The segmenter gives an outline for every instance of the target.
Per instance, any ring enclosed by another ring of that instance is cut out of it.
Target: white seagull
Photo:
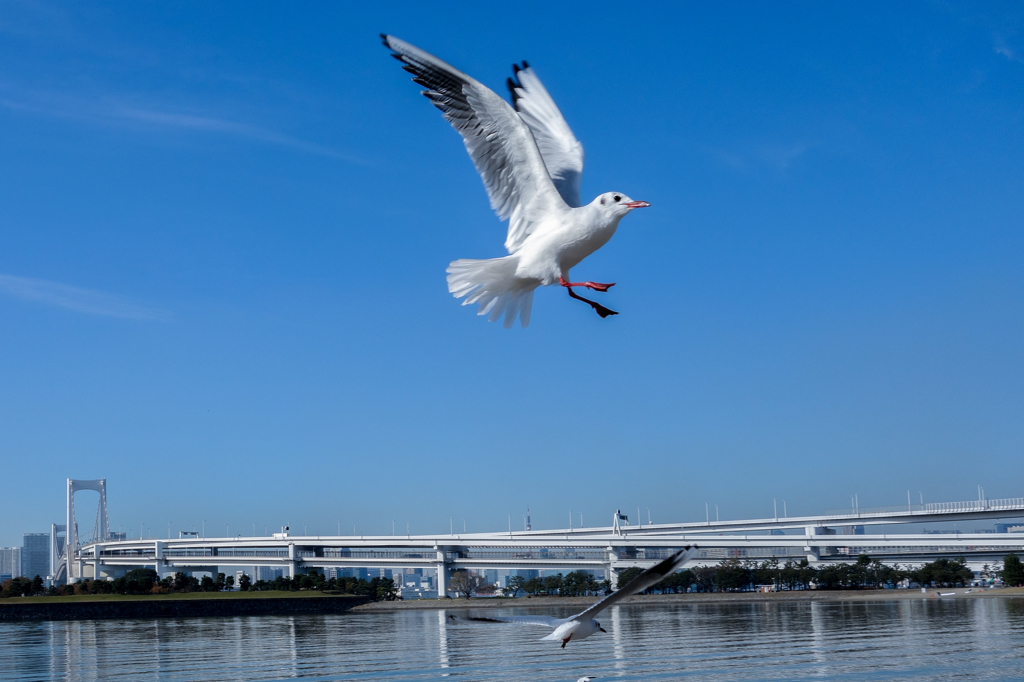
[[[508,623],[545,626],[555,629],[550,635],[543,637],[542,641],[561,641],[563,649],[571,639],[582,640],[598,632],[607,632],[594,617],[600,612],[626,598],[656,584],[674,572],[694,555],[698,547],[694,544],[676,552],[669,557],[643,572],[621,588],[595,603],[579,614],[563,619],[545,616],[476,617],[468,616],[462,617],[450,615],[450,619],[492,623]]]
[[[518,315],[524,328],[528,325],[535,288],[557,284],[566,287],[570,296],[587,303],[603,318],[617,313],[572,291],[577,285],[604,293],[615,283],[571,282],[569,270],[610,240],[623,216],[649,203],[633,200],[622,192],[606,192],[584,206],[579,199],[584,152],[552,98],[527,63],[513,66],[515,77],[507,80],[515,108],[481,83],[430,54],[393,36],[381,34],[384,44],[425,89],[424,94],[462,136],[470,156],[483,180],[492,206],[501,220],[510,220],[505,246],[510,255],[487,260],[458,259],[447,267],[449,291],[465,305],[479,303],[479,313],[493,322],[504,316],[504,327],[511,327]]]

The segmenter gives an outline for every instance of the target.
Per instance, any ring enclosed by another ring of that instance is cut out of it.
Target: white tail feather
[[[534,279],[525,279],[516,277],[519,256],[512,255],[501,258],[483,260],[463,259],[453,261],[447,269],[449,291],[457,298],[465,298],[463,305],[479,303],[478,315],[488,315],[489,321],[493,322],[504,316],[504,328],[510,328],[518,315],[523,328],[528,327],[534,290],[541,282]]]

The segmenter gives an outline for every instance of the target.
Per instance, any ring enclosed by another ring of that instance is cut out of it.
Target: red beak
[[[643,201],[631,201],[623,204],[624,205],[631,208],[636,208],[649,207],[650,203]]]

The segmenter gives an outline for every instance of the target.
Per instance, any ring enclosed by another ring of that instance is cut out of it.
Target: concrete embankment
[[[368,601],[366,597],[325,596],[319,597],[256,599],[148,599],[117,601],[99,601],[8,603],[0,605],[0,621],[126,619],[145,618],[273,615],[305,613],[341,613]]]

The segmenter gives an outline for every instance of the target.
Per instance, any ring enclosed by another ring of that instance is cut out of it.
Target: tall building
[[[12,547],[10,548],[0,548],[0,581],[9,579],[19,575],[21,572],[21,548]]]
[[[254,568],[255,580],[260,580],[269,581],[284,576],[285,569],[281,568],[268,567],[264,566],[258,566]]]
[[[29,578],[33,578],[37,575],[45,578],[50,575],[50,533],[25,533],[23,537],[23,545],[21,555],[21,568],[20,575]]]

